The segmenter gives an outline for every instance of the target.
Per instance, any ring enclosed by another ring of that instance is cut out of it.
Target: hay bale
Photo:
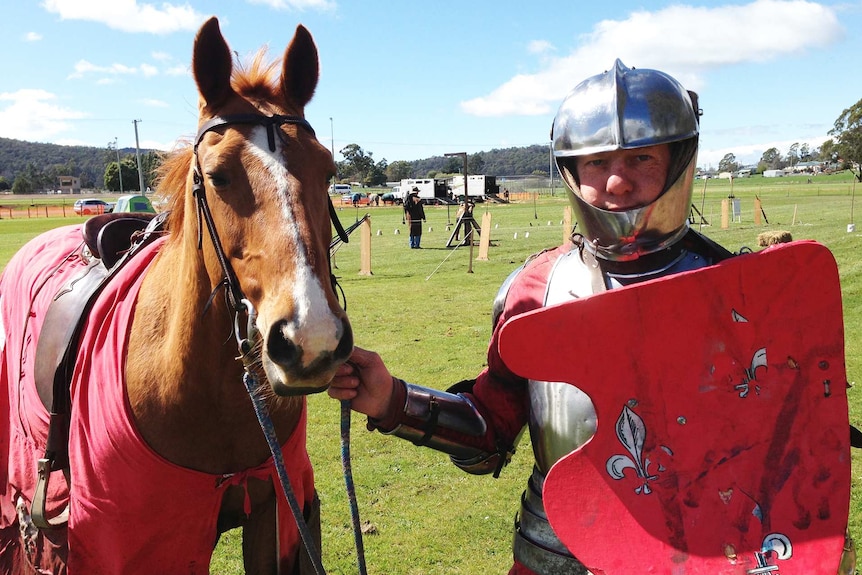
[[[788,231],[777,230],[773,231],[762,232],[758,236],[758,245],[761,247],[766,247],[783,243],[787,243],[792,241],[792,234]]]

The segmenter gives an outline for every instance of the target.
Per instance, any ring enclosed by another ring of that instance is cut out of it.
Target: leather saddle
[[[70,386],[78,350],[79,339],[89,311],[97,297],[113,276],[143,247],[161,235],[168,212],[158,214],[135,213],[102,214],[88,219],[82,229],[84,249],[90,253],[90,262],[81,272],[61,286],[48,307],[36,348],[35,382],[40,399],[50,414],[49,430],[45,454],[38,462],[38,479],[31,512],[34,524],[40,528],[59,527],[67,521],[66,511],[53,518],[48,518],[46,512],[48,482],[52,471],[63,471],[68,476],[69,463],[68,450],[71,405]]]

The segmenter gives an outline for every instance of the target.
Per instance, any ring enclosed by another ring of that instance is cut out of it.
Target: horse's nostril
[[[346,320],[343,321],[344,329],[343,334],[338,344],[334,353],[334,359],[339,360],[337,361],[343,360],[349,357],[353,350],[353,343],[354,343],[351,324]]]
[[[282,321],[274,325],[270,331],[267,343],[267,352],[271,360],[284,368],[294,366],[301,356],[301,348],[295,344],[292,340],[286,337],[284,328],[287,323],[286,321]]]

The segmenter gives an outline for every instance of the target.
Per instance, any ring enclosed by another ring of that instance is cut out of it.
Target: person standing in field
[[[426,218],[422,201],[419,197],[419,192],[418,188],[414,187],[404,202],[404,209],[405,217],[409,230],[409,244],[411,249],[420,249],[421,245],[422,225]]]
[[[369,416],[369,427],[447,453],[454,464],[469,473],[499,475],[512,456],[523,428],[529,428],[535,462],[514,528],[512,575],[585,575],[590,572],[559,539],[546,517],[542,490],[545,478],[552,465],[585,443],[596,431],[596,412],[587,394],[567,383],[528,380],[513,373],[500,356],[498,346],[501,328],[507,319],[532,310],[661,277],[710,266],[735,254],[688,227],[699,134],[698,95],[683,88],[674,78],[658,70],[628,68],[618,59],[610,70],[580,82],[563,101],[553,123],[551,136],[557,166],[567,187],[580,234],[562,246],[535,255],[507,278],[494,301],[492,335],[488,348],[487,367],[475,377],[443,391],[406,382],[393,376],[377,353],[356,347],[349,361],[340,367],[328,392],[333,399],[350,400],[353,409]],[[560,337],[588,337],[589,329],[574,325],[571,332],[560,333]],[[596,357],[578,358],[582,361],[601,361],[601,347],[615,345],[613,341],[596,342]],[[625,539],[620,538],[620,553],[627,553]]]

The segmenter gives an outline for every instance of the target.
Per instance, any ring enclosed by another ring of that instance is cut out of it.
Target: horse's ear
[[[310,101],[314,94],[318,82],[319,68],[318,51],[311,35],[304,26],[298,25],[293,39],[287,48],[283,60],[282,77],[281,81],[283,94],[286,100],[293,103],[302,109]]]
[[[220,31],[217,17],[211,17],[200,29],[195,39],[192,65],[194,77],[200,94],[206,106],[213,108],[220,106],[232,92],[230,81],[232,69],[232,60],[230,50]]]

